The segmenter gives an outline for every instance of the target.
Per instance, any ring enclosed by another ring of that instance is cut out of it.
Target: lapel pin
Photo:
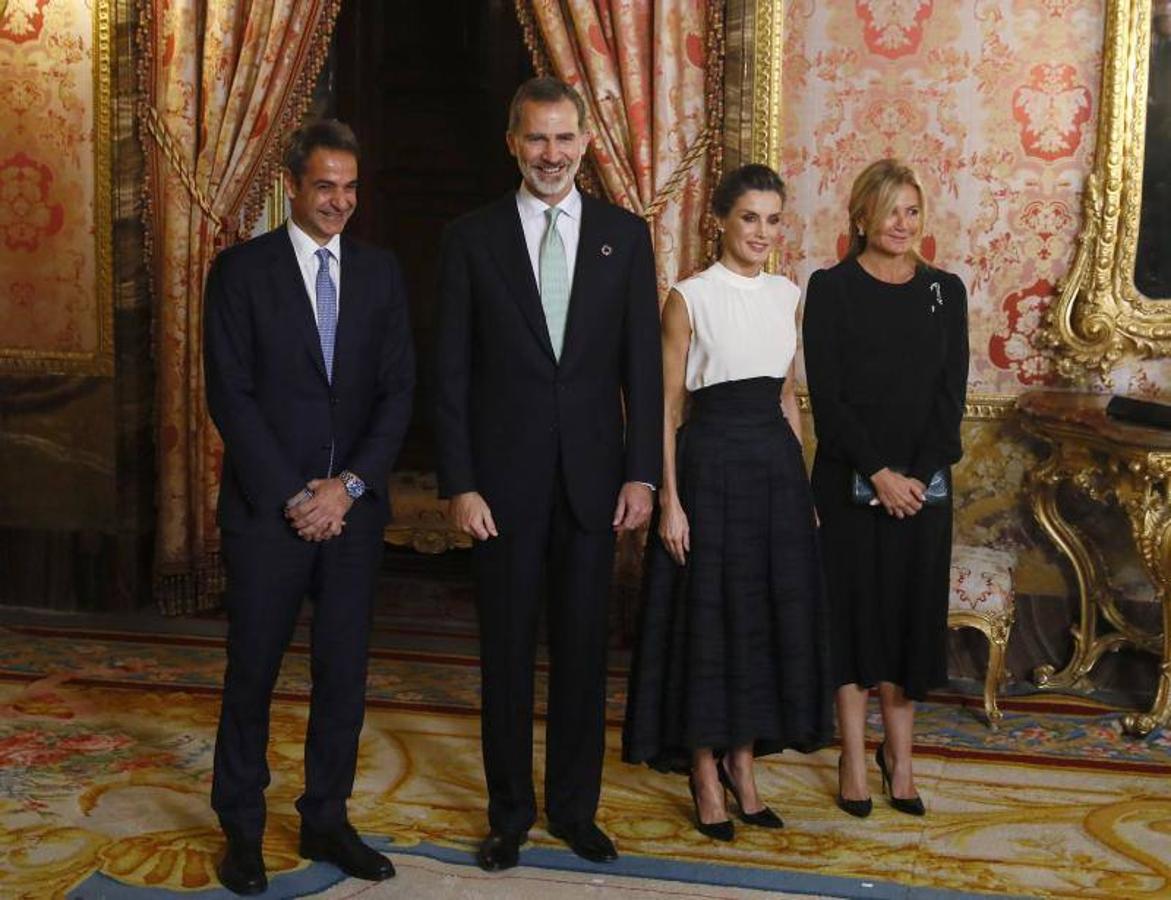
[[[608,244],[603,244],[601,247],[601,254],[604,256],[608,256],[612,254],[613,248]]]

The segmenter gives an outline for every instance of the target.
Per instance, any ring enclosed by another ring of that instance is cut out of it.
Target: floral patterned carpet
[[[581,863],[538,826],[521,858],[528,867],[585,873],[584,893],[613,876],[711,888],[717,897],[721,887],[831,896],[912,897],[945,893],[1137,898],[1171,896],[1171,735],[1162,732],[1140,741],[1122,736],[1116,712],[1085,698],[1036,694],[1008,699],[1000,732],[990,732],[977,717],[977,698],[951,694],[922,705],[917,728],[917,777],[930,811],[923,820],[900,815],[882,803],[874,772],[875,812],[868,820],[852,820],[834,807],[836,750],[768,758],[758,778],[762,793],[787,821],[780,833],[740,827],[735,844],[719,846],[701,837],[690,824],[685,781],[619,762],[619,732],[625,673],[617,666],[611,676],[607,767],[600,820],[624,854],[614,867]],[[171,623],[151,631],[9,618],[0,637],[0,897],[131,898],[218,895],[213,865],[222,845],[207,800],[224,647],[218,622]],[[467,601],[444,591],[451,608],[426,595],[379,619],[371,668],[368,714],[350,817],[369,841],[395,854],[470,867],[472,850],[485,828],[477,711],[478,671]],[[297,641],[286,658],[273,711],[269,826],[264,847],[273,897],[342,895],[336,870],[297,857],[294,799],[298,795],[308,687],[308,647]],[[401,873],[396,893],[363,896],[413,896]],[[537,784],[543,747],[538,733]]]

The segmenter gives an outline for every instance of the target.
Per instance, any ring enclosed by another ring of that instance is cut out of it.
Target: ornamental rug
[[[836,750],[762,759],[757,776],[762,794],[787,821],[779,833],[741,826],[732,845],[710,843],[692,828],[685,780],[620,763],[620,723],[624,672],[612,671],[606,773],[599,822],[615,839],[623,856],[615,865],[595,866],[579,861],[537,823],[518,870],[488,877],[473,867],[471,855],[486,826],[477,708],[478,669],[474,656],[383,645],[373,650],[367,719],[350,817],[369,842],[392,853],[401,874],[381,886],[346,880],[333,867],[301,861],[296,852],[296,813],[308,690],[306,647],[297,643],[287,656],[273,710],[268,829],[264,846],[272,897],[776,896],[907,897],[993,893],[1023,896],[1171,897],[1171,735],[1157,734],[1140,741],[1122,737],[1115,712],[1086,698],[1037,695],[1009,698],[1001,732],[990,732],[974,714],[978,699],[944,694],[922,705],[917,728],[917,779],[930,811],[922,820],[901,815],[882,803],[876,772],[871,774],[876,810],[868,820],[851,819],[834,806]],[[149,634],[52,623],[0,628],[0,897],[134,898],[223,895],[213,873],[222,842],[207,802],[224,646],[217,634]],[[542,782],[543,741],[537,726],[536,783]]]

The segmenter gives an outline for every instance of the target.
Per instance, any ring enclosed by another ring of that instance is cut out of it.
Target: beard
[[[571,163],[559,169],[554,173],[545,172],[540,164],[529,164],[522,162],[518,163],[521,174],[530,191],[539,198],[557,196],[568,192],[575,178],[580,167],[581,157],[579,156]]]

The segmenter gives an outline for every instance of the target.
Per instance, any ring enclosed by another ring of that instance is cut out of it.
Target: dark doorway
[[[333,52],[333,94],[337,116],[353,126],[363,150],[359,207],[348,229],[364,241],[395,250],[403,267],[409,293],[419,365],[415,412],[397,468],[428,471],[434,469],[431,352],[437,315],[436,288],[440,236],[445,223],[497,197],[517,184],[520,176],[504,144],[508,103],[517,85],[534,73],[511,0],[344,0],[337,24]]]

